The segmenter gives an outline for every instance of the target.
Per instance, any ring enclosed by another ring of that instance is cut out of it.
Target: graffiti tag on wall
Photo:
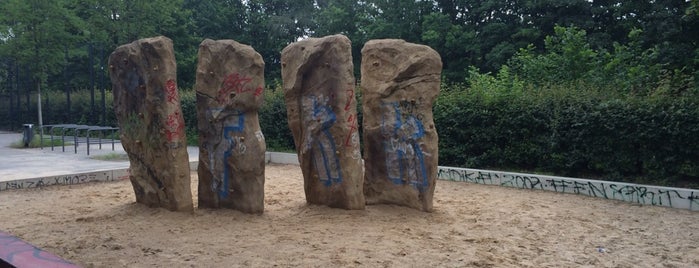
[[[495,185],[525,189],[534,189],[583,195],[607,199],[620,200],[645,205],[664,206],[699,211],[699,191],[695,190],[615,182],[538,175],[471,169],[444,167],[439,166],[438,178],[444,180],[468,182],[480,184]]]
[[[313,96],[303,99],[304,115],[306,134],[302,148],[303,152],[310,150],[312,161],[320,181],[326,186],[330,186],[335,183],[342,183],[341,169],[336,146],[334,138],[330,132],[330,128],[336,123],[337,117],[331,106],[328,105],[329,99],[322,96]]]
[[[166,124],[164,129],[168,142],[176,142],[184,138],[185,134],[184,129],[185,125],[183,117],[178,111],[173,113],[169,114],[166,120]]]
[[[359,145],[358,116],[354,113],[350,111],[355,104],[356,103],[355,98],[356,98],[354,88],[349,88],[351,89],[346,89],[346,99],[344,109],[344,111],[347,116],[346,122],[349,128],[349,130],[346,137],[345,136],[344,147],[351,148],[351,158],[357,160],[361,159],[361,154],[359,150],[360,146]],[[354,84],[349,84],[349,86],[354,86]]]
[[[246,149],[246,145],[244,144],[242,136],[240,136],[244,129],[245,115],[241,113],[242,114],[231,115],[225,120],[223,130],[223,144],[222,146],[225,150],[223,155],[222,164],[224,168],[222,181],[214,180],[214,189],[218,188],[217,190],[219,194],[220,198],[227,198],[230,193],[230,181],[234,174],[229,163],[230,159],[235,155],[245,153]]]
[[[179,98],[177,88],[175,81],[171,80],[167,80],[165,90],[166,94],[166,98],[167,102],[180,105],[179,104]]]
[[[0,191],[8,190],[40,188],[43,187],[57,185],[72,185],[91,182],[104,181],[112,181],[128,179],[130,174],[128,169],[122,169],[120,170],[116,170],[100,172],[96,172],[68,175],[54,176],[26,179],[0,182]]]
[[[252,82],[252,78],[243,76],[238,73],[233,73],[226,76],[217,94],[216,100],[220,105],[224,105],[229,103],[230,101],[236,94],[240,94],[248,92],[253,92],[254,97],[260,96],[263,92],[263,86],[254,87],[250,87],[248,83]]]
[[[388,177],[393,183],[398,185],[409,184],[422,191],[428,186],[428,182],[427,173],[424,161],[424,155],[421,148],[421,139],[425,134],[423,123],[416,111],[416,103],[391,102],[393,103],[383,103],[382,135],[387,138],[383,143],[384,150],[386,154],[386,164]]]

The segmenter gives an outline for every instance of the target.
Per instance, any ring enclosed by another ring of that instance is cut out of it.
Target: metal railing
[[[119,128],[102,126],[95,126],[71,124],[55,124],[53,125],[45,125],[41,126],[40,137],[40,146],[43,150],[43,137],[44,129],[48,127],[48,132],[50,136],[51,144],[51,150],[54,151],[54,136],[59,136],[54,131],[60,131],[60,133],[62,144],[62,151],[65,152],[65,144],[67,133],[73,132],[72,134],[74,145],[74,151],[77,155],[77,150],[80,143],[85,143],[87,148],[87,155],[90,155],[90,144],[99,144],[99,148],[101,150],[105,132],[111,132],[111,140],[112,150],[115,151],[115,138],[116,134],[119,130]],[[91,133],[97,132],[97,137],[91,139]],[[85,135],[80,137],[81,132]]]

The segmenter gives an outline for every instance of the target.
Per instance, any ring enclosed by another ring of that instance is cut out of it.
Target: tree
[[[691,0],[691,3],[689,7],[687,8],[686,13],[688,15],[693,15],[691,14],[698,15],[699,15],[699,0]]]
[[[449,82],[462,81],[467,69],[475,62],[479,48],[476,39],[476,33],[473,29],[468,29],[464,26],[459,24],[453,24],[446,14],[434,12],[425,16],[422,28],[422,41],[440,53],[443,63],[443,74]]]
[[[528,83],[539,86],[548,85],[572,84],[581,80],[590,78],[591,72],[595,69],[598,62],[598,52],[591,48],[587,39],[586,31],[575,27],[569,27],[555,26],[554,30],[556,34],[545,37],[545,53],[537,54],[533,45],[519,51],[508,63],[514,73]]]
[[[396,38],[403,39],[409,42],[419,42],[422,34],[422,27],[423,17],[433,12],[435,7],[432,1],[418,0],[401,0],[397,1],[379,0],[368,0],[366,12],[369,24],[365,26],[368,39]]]
[[[37,86],[46,85],[48,76],[60,72],[64,60],[62,44],[77,42],[84,40],[84,24],[71,10],[66,7],[67,0],[46,1],[38,0],[7,0],[0,3],[0,13],[4,14],[0,19],[0,25],[5,25],[7,38],[0,51],[5,58],[12,58],[19,64],[27,67],[32,74],[32,78]]]
[[[237,0],[186,0],[183,7],[190,10],[194,28],[193,35],[216,40],[221,39],[233,39],[243,43],[250,43],[250,38],[246,32],[247,26],[246,24],[248,16],[247,9],[243,1]]]
[[[437,0],[437,12],[423,21],[423,41],[439,47],[434,41],[442,39],[446,42],[448,36],[460,41],[461,45],[450,45],[439,52],[445,54],[452,54],[447,57],[452,61],[462,61],[458,64],[445,63],[448,80],[457,81],[461,80],[466,76],[468,67],[472,65],[486,72],[492,72],[497,70],[520,49],[542,38],[541,31],[531,21],[532,16],[528,14],[527,1],[516,1],[512,0],[502,1],[450,0]],[[467,53],[453,53],[467,49]]]
[[[271,81],[276,80],[281,78],[281,65],[280,54],[281,50],[289,44],[296,41],[301,38],[307,37],[312,33],[314,6],[314,1],[309,0],[297,1],[265,0],[251,0],[247,2],[248,14],[247,21],[247,35],[250,39],[250,45],[254,47],[262,56],[265,62],[265,74],[266,80]]]
[[[369,8],[365,2],[359,2],[351,0],[331,0],[327,1],[319,1],[314,17],[314,28],[312,36],[319,37],[336,34],[342,34],[346,36],[351,40],[354,69],[356,78],[359,76],[361,60],[361,50],[368,39],[364,26],[370,24],[367,15],[367,9]]]
[[[29,1],[8,0],[0,3],[0,13],[7,14],[0,19],[0,24],[5,25],[8,33],[7,38],[0,53],[3,53],[5,57],[12,58],[18,64],[25,66],[29,70],[32,83],[24,90],[27,97],[27,102],[29,106],[29,96],[32,88],[37,89],[38,123],[42,126],[41,99],[41,88],[46,85],[49,76],[56,73],[63,61],[59,44],[81,39],[84,34],[81,29],[81,22],[71,10],[67,9],[65,0],[55,1],[27,0]]]
[[[184,9],[184,0],[155,0],[149,1],[127,0],[71,0],[78,1],[75,9],[82,9],[81,15],[83,20],[90,22],[91,37],[90,42],[98,44],[110,51],[121,45],[129,43],[139,39],[162,35],[172,39],[178,64],[178,84],[182,87],[188,87],[194,84],[194,72],[196,65],[196,47],[201,40],[193,34],[194,28],[190,9]]]

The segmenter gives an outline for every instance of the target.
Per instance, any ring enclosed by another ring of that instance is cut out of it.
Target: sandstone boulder
[[[402,205],[426,211],[432,211],[433,196],[437,175],[438,153],[438,136],[433,120],[432,106],[439,92],[442,63],[439,54],[427,46],[408,43],[402,40],[372,40],[366,43],[362,50],[361,83],[363,102],[363,133],[365,170],[364,191],[368,204],[387,203]]]
[[[122,144],[130,160],[130,180],[134,189],[137,202],[156,207],[163,207],[176,211],[193,211],[193,205],[190,186],[190,171],[183,117],[180,105],[176,81],[176,64],[172,41],[164,36],[139,40],[119,47],[109,57],[110,75],[113,87],[114,107],[120,128]]]
[[[200,207],[217,208],[221,207],[234,209],[249,213],[262,213],[264,209],[265,157],[266,145],[258,120],[258,112],[263,100],[264,78],[264,62],[260,54],[251,47],[232,40],[213,40],[207,39],[202,42],[199,48],[196,82],[198,127],[199,135],[199,168],[198,203]]]
[[[347,209],[364,209],[365,201],[362,191],[363,174],[357,124],[355,86],[350,40],[341,34],[320,38],[311,38],[291,44],[282,50],[282,78],[289,126],[292,132],[304,179],[304,188],[307,202]]]

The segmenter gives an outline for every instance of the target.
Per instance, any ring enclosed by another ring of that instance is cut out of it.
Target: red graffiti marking
[[[252,80],[252,78],[242,76],[237,73],[233,73],[235,74],[230,74],[225,78],[216,98],[216,101],[220,104],[225,104],[229,102],[231,98],[231,93],[240,94],[252,91],[254,96],[258,96],[262,94],[263,90],[261,86],[254,88],[248,87],[248,85]]]
[[[351,107],[352,102],[355,98],[355,94],[353,89],[347,89],[346,91],[347,99],[346,104],[344,108],[345,111],[349,111],[349,110]]]
[[[169,115],[166,122],[165,133],[169,142],[174,142],[179,139],[184,138],[184,121],[183,117],[178,111]]]
[[[358,130],[357,124],[358,124],[356,115],[350,115],[347,120],[350,126],[350,130],[348,134],[345,142],[345,146],[347,147],[351,147],[352,136],[354,132]],[[355,94],[354,89],[347,89],[346,92],[346,96],[347,98],[346,103],[344,109],[346,112],[350,110],[352,106],[353,101],[355,98]]]
[[[253,95],[257,97],[258,96],[260,96],[263,92],[263,87],[260,87],[256,88],[256,89]]]
[[[166,92],[166,98],[168,102],[173,103],[177,103],[179,102],[179,98],[176,83],[172,80],[168,80],[166,83],[166,88],[165,86]]]
[[[358,129],[357,124],[358,124],[356,119],[357,119],[355,115],[350,115],[350,116],[347,121],[350,125],[350,129],[345,142],[345,146],[347,147],[351,147],[351,142],[352,136]]]

